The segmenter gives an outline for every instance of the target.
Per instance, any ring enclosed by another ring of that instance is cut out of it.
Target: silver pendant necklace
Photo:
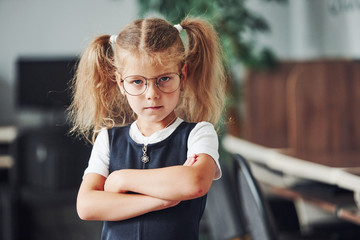
[[[145,164],[149,162],[150,160],[148,155],[147,154],[147,144],[148,146],[147,142],[146,145],[145,143],[142,149],[143,154],[141,158],[141,161]],[[175,116],[175,118],[170,121],[164,128],[164,129],[168,127],[173,123],[174,123],[177,118],[177,116]],[[142,134],[141,129],[137,123],[136,124],[141,134],[143,135],[143,132]]]
[[[141,161],[146,164],[148,161],[149,163],[149,155],[148,157],[146,151],[147,153],[147,145],[144,144],[143,149],[142,147],[143,156],[141,157]]]

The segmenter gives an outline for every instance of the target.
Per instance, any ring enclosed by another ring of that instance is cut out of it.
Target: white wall
[[[267,34],[261,34],[259,37],[259,43],[264,46],[269,46],[282,59],[302,60],[328,58],[339,58],[360,59],[360,0],[288,0],[288,3],[282,4],[257,0],[249,0],[248,5],[252,10],[265,18],[268,22],[271,28],[271,32]]]
[[[268,2],[261,0],[248,0],[247,5],[253,13],[262,17],[265,19],[270,27],[270,31],[265,33],[258,34],[257,39],[260,46],[268,47],[274,51],[280,58],[285,59],[289,59],[291,50],[290,49],[290,23],[289,18],[290,20],[289,4],[282,4],[274,2]]]
[[[305,0],[299,1],[293,0],[290,2],[291,22],[291,26],[292,44],[291,48],[293,57],[297,59],[339,58],[360,59],[360,30],[359,26],[360,20],[360,0]]]
[[[19,0],[0,0],[0,116],[0,124],[9,124],[13,122],[15,118],[14,102],[15,82],[16,77],[15,70],[15,63],[18,57],[23,56],[45,56],[49,57],[79,55],[91,39],[98,34],[109,34],[118,33],[124,25],[128,23],[137,17],[137,10],[136,1],[132,0]]]

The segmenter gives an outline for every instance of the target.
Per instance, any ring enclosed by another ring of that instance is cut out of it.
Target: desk
[[[352,198],[347,193],[340,194],[336,197],[325,196],[319,192],[317,193],[312,192],[305,189],[296,190],[292,189],[279,187],[269,186],[269,191],[273,194],[295,201],[298,200],[302,200],[307,202],[318,207],[323,210],[338,218],[346,220],[354,223],[360,225],[360,210],[356,206]]]
[[[223,145],[226,150],[231,153],[239,153],[252,163],[255,163],[290,178],[295,178],[300,180],[314,181],[336,186],[340,188],[348,190],[353,193],[353,203],[351,209],[346,209],[341,205],[315,197],[301,192],[293,191],[287,186],[280,187],[276,186],[271,190],[275,193],[292,198],[302,198],[310,202],[316,202],[329,212],[333,212],[337,216],[360,225],[360,165],[349,166],[345,168],[330,166],[293,157],[285,154],[282,150],[267,148],[230,135],[226,135],[223,140]]]

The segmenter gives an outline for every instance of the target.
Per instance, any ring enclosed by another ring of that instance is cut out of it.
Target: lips
[[[145,109],[153,110],[157,110],[161,108],[161,106],[152,106],[150,107],[146,107]]]

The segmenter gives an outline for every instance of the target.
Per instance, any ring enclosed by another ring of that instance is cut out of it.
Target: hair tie
[[[179,24],[177,24],[173,26],[178,30],[179,34],[183,29],[183,27]]]
[[[115,46],[116,42],[118,35],[111,35],[110,38],[110,42],[113,46],[114,44]]]

